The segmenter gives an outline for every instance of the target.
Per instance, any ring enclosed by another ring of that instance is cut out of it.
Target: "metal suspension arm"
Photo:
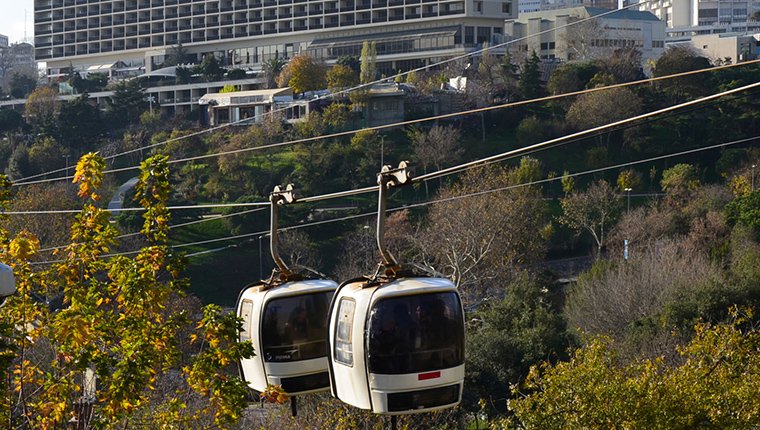
[[[285,190],[282,190],[279,185],[275,186],[274,190],[270,195],[271,214],[270,233],[270,249],[273,260],[278,267],[283,277],[288,277],[292,275],[291,271],[279,255],[278,248],[278,223],[279,205],[293,203],[296,199],[292,184],[288,184]]]
[[[379,192],[378,205],[377,232],[377,244],[382,260],[382,264],[388,267],[393,267],[398,266],[398,262],[392,254],[386,248],[384,235],[385,231],[385,223],[387,203],[387,192],[389,188],[406,184],[411,181],[411,175],[408,169],[408,162],[402,161],[397,169],[393,169],[387,165],[382,167],[381,171],[378,175]]]

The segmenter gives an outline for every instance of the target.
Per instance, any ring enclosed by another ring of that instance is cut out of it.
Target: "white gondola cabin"
[[[380,414],[404,414],[436,410],[454,406],[461,401],[464,375],[464,325],[462,304],[455,287],[448,279],[439,278],[414,277],[397,279],[385,284],[371,286],[365,279],[344,284],[337,291],[332,305],[330,323],[330,369],[333,395],[348,404]]]
[[[331,302],[329,340],[331,389],[333,396],[348,404],[380,414],[396,415],[431,411],[455,406],[461,401],[464,375],[464,315],[461,300],[455,285],[446,278],[426,277],[403,269],[386,249],[384,241],[387,188],[409,183],[411,178],[407,170],[407,164],[403,161],[397,170],[385,165],[378,176],[379,191],[377,227],[377,242],[382,261],[377,274],[342,283]]]
[[[294,416],[296,412],[294,396],[329,389],[329,380],[326,344],[328,311],[337,283],[327,279],[311,279],[291,271],[279,256],[277,249],[278,237],[277,226],[279,205],[296,201],[291,184],[283,191],[278,185],[270,196],[271,216],[270,249],[273,259],[277,267],[269,280],[246,287],[240,294],[236,307],[236,313],[243,321],[243,328],[239,336],[240,341],[251,341],[256,355],[239,362],[241,376],[253,390],[264,392],[268,385],[279,385],[290,396]]]
[[[243,330],[240,334],[240,341],[252,340],[256,356],[240,361],[241,375],[252,389],[261,392],[266,390],[267,384],[281,385],[288,395],[304,394],[329,389],[328,364],[326,354],[327,312],[337,284],[330,280],[317,279],[288,282],[269,289],[263,284],[253,285],[243,290],[237,302],[237,313],[243,320]]]

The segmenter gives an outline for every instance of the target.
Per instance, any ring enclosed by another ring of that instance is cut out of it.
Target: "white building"
[[[561,61],[585,61],[604,57],[621,48],[637,48],[642,54],[642,60],[644,64],[659,57],[664,51],[665,31],[665,23],[649,12],[626,10],[619,10],[594,20],[567,27],[562,27],[574,21],[602,14],[610,10],[588,7],[580,7],[522,14],[517,19],[505,21],[505,37],[514,39],[527,38],[517,43],[517,49],[530,54],[533,50],[543,59],[553,59]],[[556,28],[557,30],[538,34]]]
[[[733,64],[738,62],[752,60],[760,58],[760,34],[742,35],[715,34],[692,36],[690,44],[694,48],[702,55],[710,59],[714,62],[725,62],[727,58]]]
[[[344,55],[358,55],[364,40],[377,41],[377,65],[381,73],[419,66],[431,60],[464,53],[501,35],[504,19],[513,18],[518,10],[509,0],[35,0],[35,43],[37,60],[46,62],[50,74],[68,73],[69,64],[80,72],[94,65],[105,65],[121,62],[130,67],[143,67],[146,72],[161,67],[172,47],[181,44],[196,61],[208,54],[215,54],[225,67],[260,69],[262,63],[276,56],[286,58],[307,51],[330,62]]]
[[[675,39],[683,39],[694,34],[735,33],[742,33],[760,30],[760,24],[757,13],[760,12],[760,0],[654,0],[639,6],[640,10],[650,11],[666,23],[669,36]]]

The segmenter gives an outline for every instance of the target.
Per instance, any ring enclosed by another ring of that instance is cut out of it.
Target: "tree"
[[[14,73],[8,86],[10,94],[15,98],[24,98],[34,91],[37,86],[37,78],[29,73]]]
[[[56,127],[56,120],[58,116],[60,105],[57,99],[57,93],[53,88],[45,86],[35,89],[29,96],[25,105],[24,112],[24,117],[27,122],[34,127],[37,132],[47,135],[54,135]]]
[[[568,110],[566,120],[570,126],[578,130],[584,130],[604,125],[640,114],[642,110],[642,103],[639,97],[628,88],[615,88],[607,90],[584,94],[578,97]]]
[[[262,67],[265,79],[266,79],[266,88],[275,88],[277,84],[278,78],[282,70],[287,63],[285,59],[279,57],[279,56],[276,52],[275,56],[268,59],[264,61]]]
[[[695,70],[705,69],[711,67],[710,60],[699,55],[693,49],[683,46],[671,46],[657,60],[653,69],[653,75],[657,77]],[[688,76],[662,81],[657,85],[662,91],[670,96],[672,102],[680,102],[692,97],[696,97],[712,93],[712,85],[709,77],[701,76]]]
[[[598,72],[598,68],[594,62],[583,62],[581,63],[570,63],[564,64],[555,70],[551,75],[547,84],[548,91],[552,94],[560,94],[578,91],[586,88],[592,77]]]
[[[642,69],[642,52],[635,48],[622,48],[614,50],[612,56],[606,56],[597,62],[602,70],[613,77],[616,83],[620,83],[629,82],[646,78]]]
[[[603,48],[594,42],[599,38],[599,35],[606,32],[599,20],[586,20],[582,22],[577,22],[581,19],[577,17],[572,17],[571,21],[573,25],[568,26],[561,37],[567,48],[568,61],[589,61],[601,58],[604,54]]]
[[[719,325],[696,324],[694,338],[680,350],[681,359],[674,366],[657,359],[640,359],[629,363],[623,362],[605,338],[597,338],[587,346],[577,351],[570,362],[533,368],[525,384],[515,389],[516,398],[508,403],[522,429],[543,429],[618,428],[623,422],[626,428],[664,428],[673,429],[718,428],[738,429],[760,426],[760,405],[751,395],[757,388],[757,379],[749,376],[758,374],[760,367],[757,350],[760,345],[760,333],[755,326],[746,327],[748,316],[734,310],[734,321]]]
[[[572,193],[561,200],[563,214],[559,219],[561,223],[578,232],[586,231],[592,236],[597,246],[596,256],[600,259],[603,248],[606,244],[606,234],[613,225],[621,207],[620,196],[606,181],[599,181],[594,183],[585,191]]]
[[[147,107],[145,92],[136,79],[120,81],[114,87],[114,93],[109,100],[110,108],[110,115],[115,123],[124,125],[137,123],[141,114]]]
[[[539,364],[546,360],[563,359],[570,344],[563,317],[553,305],[552,295],[557,294],[545,280],[535,278],[527,274],[521,274],[504,288],[504,297],[490,303],[475,313],[467,336],[466,379],[465,383],[468,388],[464,393],[465,408],[472,410],[483,409],[489,416],[506,412],[507,402],[503,401],[511,396],[511,386],[518,384],[527,376],[531,366]]]
[[[176,45],[172,46],[168,51],[163,64],[162,67],[166,67],[183,65],[191,62],[191,56],[188,51],[186,47],[185,48],[181,41]]]
[[[541,73],[540,66],[541,62],[535,51],[533,51],[531,56],[527,57],[522,67],[518,83],[519,93],[523,99],[531,99],[540,97],[544,95],[543,84],[541,80]]]
[[[641,186],[641,182],[642,178],[640,173],[633,169],[629,168],[620,172],[617,179],[617,185],[618,189],[622,192],[627,189],[637,189]]]
[[[207,81],[217,81],[221,80],[224,75],[225,71],[221,66],[219,62],[214,54],[207,54],[203,59],[200,65],[195,66],[195,72],[200,74],[205,77]]]
[[[18,112],[12,109],[0,109],[0,132],[7,132],[18,128],[22,125],[23,121],[22,115]]]
[[[61,140],[70,148],[78,148],[80,154],[90,149],[95,140],[101,133],[103,129],[100,110],[95,106],[90,104],[89,95],[86,92],[78,97],[62,104],[60,110],[59,119]]]
[[[360,59],[360,82],[363,84],[367,84],[373,82],[377,73],[376,68],[376,42],[372,42],[364,41],[362,47]]]
[[[666,200],[670,205],[679,206],[685,204],[688,197],[691,193],[699,187],[699,182],[697,178],[697,174],[694,166],[684,163],[680,163],[664,171],[660,184],[662,188],[666,193]]]
[[[545,204],[540,198],[540,188],[533,186],[518,186],[540,176],[540,166],[537,160],[527,157],[522,159],[520,166],[510,169],[491,167],[468,171],[457,183],[440,190],[437,197],[441,202],[433,206],[428,215],[426,223],[417,236],[420,255],[415,259],[426,266],[435,268],[448,277],[458,286],[467,304],[475,304],[503,289],[504,285],[512,278],[515,267],[537,261],[543,256],[547,237],[544,233],[546,225]],[[469,196],[484,190],[500,190],[483,196]]]
[[[334,93],[347,88],[355,86],[359,81],[358,74],[348,66],[337,64],[331,67],[326,76],[327,86],[330,91]]]
[[[295,93],[302,93],[308,91],[318,90],[326,88],[325,66],[307,54],[302,54],[291,59],[287,66],[289,78],[288,83]]]
[[[226,368],[252,353],[251,344],[237,342],[240,321],[213,305],[204,309],[202,318],[196,318],[171,306],[186,283],[179,276],[183,264],[167,244],[169,214],[165,204],[169,196],[168,166],[166,157],[154,157],[142,163],[137,192],[138,200],[145,210],[142,233],[147,244],[133,257],[121,256],[106,258],[117,235],[108,213],[96,205],[105,165],[103,158],[88,153],[77,165],[75,179],[84,208],[72,226],[71,242],[62,254],[64,262],[55,264],[51,269],[32,273],[28,262],[39,250],[39,241],[27,232],[18,236],[9,245],[1,243],[17,275],[18,295],[11,298],[2,310],[3,316],[17,322],[12,338],[18,352],[13,367],[12,389],[18,394],[5,421],[32,428],[56,428],[73,418],[79,428],[175,427],[184,429],[196,424],[225,428],[238,417],[245,404],[247,385],[237,377],[227,373]],[[46,304],[61,293],[63,306],[51,309]],[[154,391],[172,387],[161,396],[154,396]],[[201,397],[208,399],[202,405],[190,401]]]

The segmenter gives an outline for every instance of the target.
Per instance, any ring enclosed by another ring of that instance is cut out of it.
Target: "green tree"
[[[59,117],[59,131],[62,142],[70,148],[77,148],[80,154],[91,149],[97,138],[103,131],[103,127],[101,119],[101,113],[99,109],[90,103],[89,96],[86,92],[79,96],[61,105]]]
[[[511,386],[518,384],[527,376],[531,366],[539,364],[548,359],[552,361],[565,358],[565,352],[570,343],[562,315],[552,305],[555,292],[545,280],[537,279],[522,273],[512,282],[504,286],[504,298],[494,301],[473,315],[472,320],[476,321],[468,331],[467,342],[466,379],[465,408],[478,411],[478,402],[489,416],[506,412],[506,399],[511,397]]]
[[[657,77],[690,71],[703,69],[711,67],[710,60],[699,55],[693,49],[682,46],[674,46],[667,49],[665,53],[658,58],[653,69],[653,75]],[[670,96],[671,102],[679,102],[692,97],[709,94],[713,92],[710,76],[699,76],[689,76],[665,80],[657,84],[661,91]]]
[[[559,219],[561,223],[580,233],[584,231],[590,234],[593,238],[597,247],[596,255],[599,259],[606,242],[608,232],[612,227],[619,213],[621,205],[620,196],[606,181],[599,181],[590,185],[588,189],[581,192],[574,192],[563,198],[561,202],[563,213]]]
[[[737,197],[726,206],[726,211],[728,219],[731,224],[739,223],[752,228],[756,231],[760,232],[760,189],[756,189],[748,194]]]
[[[541,72],[540,67],[541,61],[534,50],[531,55],[527,57],[522,67],[518,83],[518,89],[520,94],[523,99],[531,99],[540,97],[545,94],[541,77]]]
[[[628,428],[671,429],[716,428],[733,429],[751,428],[760,425],[760,405],[752,395],[758,387],[756,375],[760,374],[760,357],[757,353],[760,343],[760,333],[756,327],[746,328],[747,316],[736,313],[733,322],[716,325],[700,324],[696,326],[694,338],[680,350],[681,359],[673,367],[658,359],[636,360],[628,364],[619,357],[606,339],[598,338],[576,352],[570,362],[534,367],[524,385],[515,389],[516,398],[510,401],[509,405],[522,429],[591,429]]]
[[[699,183],[696,170],[693,165],[683,163],[679,163],[670,168],[663,171],[663,175],[660,184],[663,191],[665,191],[667,200],[666,201],[673,205],[678,206],[684,205],[689,195],[699,187]]]
[[[133,124],[138,122],[141,114],[147,107],[146,97],[145,92],[137,80],[133,79],[119,82],[114,87],[114,93],[109,99],[110,109],[109,113],[113,123],[121,125]]]
[[[376,76],[376,42],[372,42],[364,41],[362,47],[360,59],[360,81],[363,85],[374,81]]]
[[[13,97],[18,99],[23,98],[32,93],[37,86],[37,79],[27,74],[14,73],[9,84],[9,92]]]
[[[176,45],[172,46],[168,51],[163,64],[162,67],[178,66],[189,63],[192,59],[186,47],[180,42]]]
[[[23,121],[22,115],[18,112],[12,109],[0,109],[0,132],[7,132],[18,128],[22,125]]]
[[[221,66],[215,55],[211,54],[207,54],[199,65],[195,67],[195,72],[200,74],[208,81],[220,81],[224,75],[225,71]]]
[[[268,58],[270,59],[264,61],[262,66],[264,74],[266,81],[266,88],[275,88],[277,84],[278,78],[282,70],[287,63],[285,59],[281,58],[276,53],[274,57]]]
[[[578,91],[586,88],[592,77],[598,72],[598,68],[594,62],[586,62],[584,63],[568,63],[561,66],[552,73],[547,84],[548,91],[552,94],[559,94]]]

